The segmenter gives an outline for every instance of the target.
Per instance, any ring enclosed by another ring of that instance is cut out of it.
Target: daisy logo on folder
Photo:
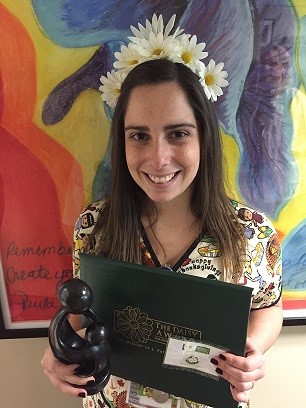
[[[141,312],[139,308],[133,308],[129,306],[122,311],[115,311],[115,317],[114,322],[115,326],[115,330],[121,333],[126,337],[136,343],[140,342],[145,343],[149,340],[151,333],[153,329],[153,324],[152,320],[148,318],[148,314]]]
[[[149,342],[160,343],[166,345],[170,336],[177,336],[185,338],[196,339],[200,340],[202,337],[202,333],[198,330],[186,327],[176,325],[172,323],[158,320],[150,318],[147,313],[143,312],[137,307],[128,306],[122,310],[114,310],[114,330],[122,335],[126,341],[128,341],[135,345],[147,344]]]

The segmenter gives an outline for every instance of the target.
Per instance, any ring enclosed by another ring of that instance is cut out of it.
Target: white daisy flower
[[[127,74],[124,70],[116,71],[112,70],[112,71],[107,73],[107,77],[101,76],[100,80],[102,84],[99,88],[102,94],[102,100],[106,102],[110,107],[115,108],[116,104],[121,91],[121,86],[123,82],[127,75]]]
[[[199,60],[201,60],[207,57],[208,53],[204,51],[206,44],[202,43],[197,44],[197,39],[196,35],[190,36],[186,34],[182,34],[179,38],[176,39],[177,45],[176,51],[177,55],[175,58],[175,62],[179,62],[186,65],[195,72],[197,69],[204,68],[203,66],[204,64]]]
[[[133,43],[137,44],[141,44],[141,40],[149,40],[150,34],[152,33],[156,36],[161,33],[163,34],[163,38],[166,39],[169,35],[174,25],[176,15],[173,15],[170,19],[165,28],[164,29],[164,24],[162,14],[157,17],[155,13],[152,18],[152,23],[146,20],[146,27],[143,27],[139,22],[138,25],[139,30],[133,26],[130,26],[130,28],[135,37],[128,37]],[[175,37],[182,33],[184,30],[178,27],[172,35],[174,37]]]
[[[207,98],[216,101],[218,96],[223,94],[221,87],[224,87],[228,85],[228,81],[225,79],[228,75],[226,71],[222,71],[224,64],[223,62],[216,64],[212,58],[207,66],[204,65],[204,69],[199,72],[200,80],[206,94]]]
[[[166,58],[171,59],[174,53],[173,40],[172,36],[168,36],[167,38],[164,38],[162,33],[155,34],[151,32],[148,39],[142,39],[141,44],[142,48],[140,50],[141,54],[148,59],[155,59]]]
[[[165,26],[162,15],[158,15],[154,14],[151,22],[147,19],[144,27],[138,22],[138,29],[131,25],[131,30],[135,37],[128,37],[131,42],[127,45],[122,45],[119,52],[115,53],[116,60],[113,64],[117,71],[113,70],[100,79],[102,84],[99,89],[102,93],[102,98],[110,107],[115,107],[121,90],[121,86],[128,73],[136,66],[144,61],[163,58],[186,65],[199,76],[201,84],[208,98],[214,101],[223,93],[221,88],[228,85],[227,76],[227,72],[222,70],[225,65],[222,63],[216,64],[212,58],[206,67],[202,60],[209,54],[205,50],[205,43],[201,43],[197,44],[197,39],[196,35],[182,34],[184,30],[178,27],[172,33],[175,22],[176,15],[172,16]]]
[[[139,47],[134,44],[128,44],[128,46],[122,45],[121,48],[120,52],[115,52],[115,56],[117,60],[118,61],[114,62],[113,66],[118,69],[123,69],[127,71],[129,71],[135,67],[137,65],[145,60],[143,56],[141,55],[139,51]]]

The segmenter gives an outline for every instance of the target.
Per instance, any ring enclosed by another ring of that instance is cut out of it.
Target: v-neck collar
[[[176,265],[170,266],[173,271],[177,271],[185,261],[196,247],[202,238],[204,233],[200,233],[199,235],[192,243],[184,253],[175,264]],[[145,245],[146,249],[149,253],[150,254],[153,261],[153,262],[157,268],[162,267],[169,267],[169,265],[162,265],[156,255],[150,242],[143,226],[142,225],[141,232],[141,236]]]

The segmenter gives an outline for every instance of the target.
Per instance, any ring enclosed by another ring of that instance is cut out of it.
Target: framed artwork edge
[[[29,322],[29,327],[25,328],[6,328],[6,327],[3,316],[3,311],[1,303],[0,304],[0,340],[5,339],[28,338],[36,338],[47,337],[48,335],[48,328],[46,327],[39,327],[41,328],[34,327],[30,327],[30,323]]]
[[[306,309],[302,308],[298,308],[294,309],[284,309],[283,312],[283,326],[295,326],[306,325]]]
[[[306,318],[284,318],[283,321],[283,326],[297,326],[306,325]]]

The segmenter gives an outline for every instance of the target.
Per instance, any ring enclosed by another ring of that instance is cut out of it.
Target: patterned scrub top
[[[231,201],[240,222],[243,226],[247,240],[246,260],[242,277],[239,284],[253,288],[251,309],[256,309],[269,307],[277,303],[281,295],[281,272],[282,268],[280,243],[276,232],[272,224],[264,215],[236,202]],[[111,376],[110,380],[104,390],[104,396],[106,403],[100,393],[93,396],[86,397],[83,401],[83,407],[88,408],[108,406],[114,408],[211,408],[205,405],[196,403],[169,395],[115,376]],[[212,237],[208,235],[204,235],[195,241],[172,269],[177,272],[206,278],[209,274],[218,279],[222,279],[223,269],[222,257]],[[79,255],[84,249],[101,211],[103,200],[91,204],[84,209],[75,225],[73,262],[74,276],[79,276]],[[154,267],[161,266],[155,254],[145,233],[141,231],[140,238],[140,244],[142,251],[143,264]],[[247,404],[240,403],[238,408],[247,408]],[[99,243],[99,237],[95,236],[96,248]]]

